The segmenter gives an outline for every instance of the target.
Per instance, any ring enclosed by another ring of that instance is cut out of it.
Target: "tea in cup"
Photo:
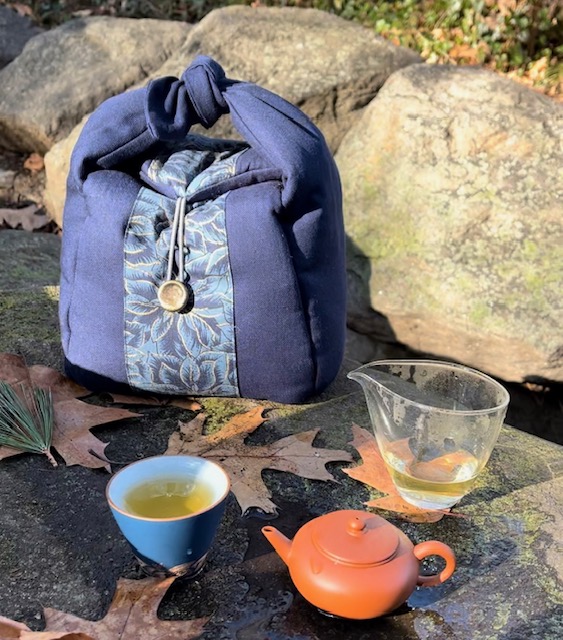
[[[135,555],[146,572],[152,575],[173,575],[195,577],[202,569],[223,515],[230,488],[229,478],[224,469],[215,463],[200,457],[181,455],[174,456],[162,455],[144,459],[129,465],[114,475],[107,485],[106,494],[111,511],[122,533],[131,546]]]

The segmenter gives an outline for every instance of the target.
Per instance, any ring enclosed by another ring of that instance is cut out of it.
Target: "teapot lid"
[[[312,530],[311,537],[314,544],[320,552],[334,560],[348,564],[363,565],[373,565],[382,564],[392,559],[396,553],[399,545],[399,536],[395,527],[379,516],[361,511],[351,510],[342,510],[330,513],[317,519]]]

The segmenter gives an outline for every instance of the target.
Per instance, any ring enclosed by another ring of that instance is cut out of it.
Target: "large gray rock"
[[[5,66],[13,60],[20,54],[28,40],[42,32],[42,29],[35,25],[28,17],[20,15],[15,11],[8,7],[0,5],[0,69]]]
[[[510,381],[541,380],[563,381],[563,312],[561,285],[563,281],[563,148],[563,105],[497,75],[475,68],[415,65],[394,74],[343,141],[336,156],[343,182],[347,231],[349,235],[350,326],[362,334],[405,344],[412,349],[463,362]],[[372,356],[352,351],[351,356],[362,360]]]
[[[311,9],[285,8],[254,8],[243,6],[233,6],[214,10],[193,27],[185,43],[158,71],[158,75],[179,76],[196,54],[208,54],[221,64],[229,77],[256,83],[280,95],[304,110],[322,130],[331,148],[335,150],[347,129],[356,121],[360,110],[368,104],[392,72],[407,65],[420,62],[421,58],[415,52],[394,45],[375,35],[372,30],[322,11]],[[235,134],[224,117],[212,131],[213,135],[231,137]]]
[[[0,104],[0,147],[15,150],[45,152],[58,140],[67,135],[74,126],[105,99],[124,90],[140,81],[164,63],[168,57],[184,40],[190,28],[187,24],[169,21],[123,19],[98,17],[74,20],[32,39],[15,61],[0,71],[0,85],[2,93]]]

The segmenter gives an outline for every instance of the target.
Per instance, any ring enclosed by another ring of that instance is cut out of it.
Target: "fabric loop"
[[[212,59],[206,56],[198,56],[182,75],[182,80],[197,114],[199,122],[206,128],[211,128],[223,114],[228,113],[229,109],[222,92],[233,81],[228,81],[222,67]]]
[[[212,127],[223,113],[228,113],[229,108],[221,92],[234,82],[226,79],[224,71],[220,65],[207,56],[198,56],[182,75],[181,79],[166,77],[152,81],[148,84],[145,106],[145,113],[147,125],[153,136],[158,140],[167,141],[181,140],[186,136],[193,125],[200,122],[206,129]]]

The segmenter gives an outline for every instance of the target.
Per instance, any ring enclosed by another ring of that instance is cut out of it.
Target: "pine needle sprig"
[[[0,380],[0,444],[22,451],[45,454],[53,466],[58,465],[50,450],[53,436],[54,418],[53,402],[50,390],[28,387],[22,383],[19,387],[20,394],[8,383]]]

